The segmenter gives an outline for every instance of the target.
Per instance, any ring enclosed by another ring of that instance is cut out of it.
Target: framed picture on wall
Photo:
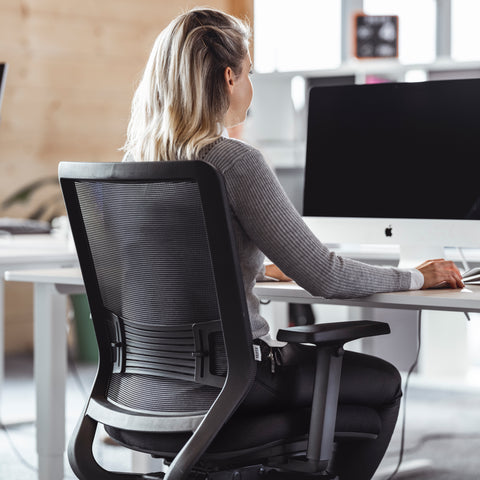
[[[355,42],[354,49],[354,56],[360,59],[377,58],[398,58],[398,32],[399,18],[395,15],[373,15],[357,14],[354,18],[354,38]]]

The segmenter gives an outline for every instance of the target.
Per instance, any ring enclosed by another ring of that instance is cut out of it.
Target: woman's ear
[[[226,67],[224,74],[224,77],[228,88],[230,93],[232,93],[235,81],[233,69],[232,71],[231,67]]]

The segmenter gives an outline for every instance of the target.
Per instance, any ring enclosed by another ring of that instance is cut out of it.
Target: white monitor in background
[[[5,63],[0,63],[0,119],[1,117],[1,108],[3,96],[3,94],[5,86],[6,75],[7,71],[7,64]]]
[[[400,245],[400,265],[413,266],[423,260],[444,257],[444,247],[480,247],[480,79],[313,88],[310,94],[303,213],[308,224],[322,241],[328,243]]]

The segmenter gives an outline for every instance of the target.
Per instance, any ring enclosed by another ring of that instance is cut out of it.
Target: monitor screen
[[[0,119],[1,117],[1,108],[3,96],[3,94],[5,86],[6,75],[7,69],[7,64],[3,63],[0,63]]]
[[[409,242],[413,245],[436,243],[442,246],[480,246],[480,225],[475,220],[480,218],[480,189],[477,173],[480,162],[480,79],[413,83],[395,83],[316,88],[310,91],[303,213],[306,217],[337,219],[331,236],[327,229],[328,222],[323,221],[323,230],[330,237],[326,241],[357,243],[401,243]],[[321,239],[322,228],[317,221],[316,225]]]

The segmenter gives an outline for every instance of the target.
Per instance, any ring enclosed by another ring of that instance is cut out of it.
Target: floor
[[[34,423],[28,421],[34,418],[35,406],[35,397],[33,379],[33,357],[29,355],[11,355],[6,357],[6,379],[4,388],[1,393],[3,405],[2,412],[2,419],[6,424],[9,420],[21,422],[0,432],[0,480],[33,480],[37,478],[36,469],[37,468]],[[91,364],[80,364],[70,361],[67,383],[66,408],[66,434],[67,440],[75,426],[82,409],[95,373],[95,366]],[[109,445],[104,440],[106,436],[103,432],[99,432],[98,439],[95,446],[97,458],[107,467],[109,466],[115,469],[129,469],[131,464],[130,455],[125,455],[125,451],[120,447]],[[76,479],[65,457],[65,479]]]
[[[395,478],[423,480],[476,480],[480,479],[480,459],[478,453],[480,449],[480,391],[468,389],[443,390],[413,383],[407,392],[406,403],[406,419],[403,467]],[[397,464],[401,446],[402,416],[399,420],[395,433],[386,456],[374,480],[386,480],[390,476],[385,472],[391,472],[391,467]]]
[[[445,388],[426,386],[413,378],[408,390],[406,405],[406,423],[404,453],[402,466],[394,479],[437,480],[480,480],[480,389],[466,388]],[[33,423],[25,423],[0,431],[0,480],[36,480],[35,428]],[[3,417],[5,421],[14,417],[34,418],[33,360],[30,355],[15,355],[6,357],[6,382],[2,391]],[[78,364],[71,362],[68,381],[66,434],[68,438],[82,409],[84,398],[95,373],[95,367],[90,364]],[[132,458],[120,447],[106,444],[104,434],[100,432],[95,448],[97,457],[105,466],[129,470]],[[398,461],[401,443],[402,419],[400,419],[388,452],[374,480],[388,480]],[[65,479],[76,478],[65,460]]]

